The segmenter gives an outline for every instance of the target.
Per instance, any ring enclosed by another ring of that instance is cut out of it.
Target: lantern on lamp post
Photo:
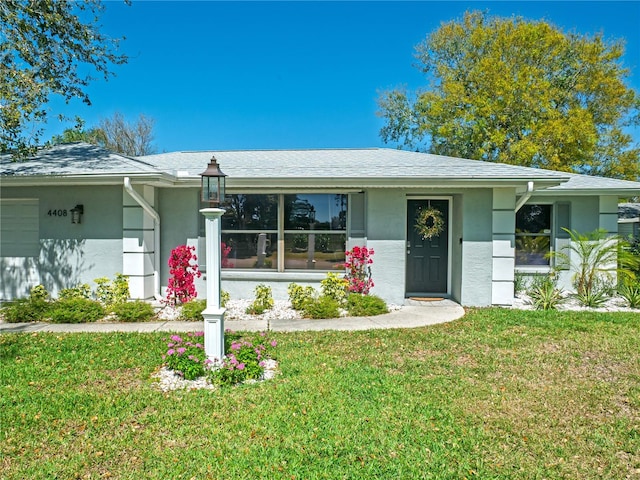
[[[204,321],[204,336],[205,352],[209,360],[217,364],[222,362],[224,355],[224,316],[225,310],[221,305],[221,218],[226,210],[218,208],[224,201],[226,176],[220,169],[215,156],[211,160],[206,170],[201,174],[202,180],[202,199],[203,203],[209,203],[210,207],[199,210],[205,217],[206,267],[206,308],[202,313]]]
[[[217,207],[224,202],[225,190],[226,176],[220,169],[215,156],[212,157],[205,171],[201,173],[202,183],[202,201],[209,204],[212,207]]]

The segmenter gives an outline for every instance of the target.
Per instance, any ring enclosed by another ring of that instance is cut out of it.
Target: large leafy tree
[[[75,98],[87,104],[91,104],[86,88],[95,75],[107,78],[111,75],[110,66],[126,63],[127,57],[117,53],[118,41],[100,33],[98,22],[103,6],[100,0],[1,0],[0,5],[0,151],[28,152],[39,142],[44,124],[49,114],[47,104],[52,96],[58,95],[68,102]]]
[[[445,155],[620,178],[637,179],[640,174],[640,150],[624,127],[639,123],[640,100],[638,94],[624,83],[629,74],[620,61],[625,50],[621,41],[608,42],[600,35],[589,37],[564,32],[546,22],[494,17],[478,11],[466,13],[462,19],[443,24],[416,47],[416,56],[430,83],[427,88],[413,93],[400,89],[384,92],[379,99],[379,114],[386,121],[380,133],[383,140],[407,148]]]

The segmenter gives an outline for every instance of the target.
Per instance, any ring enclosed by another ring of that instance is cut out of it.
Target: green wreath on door
[[[444,228],[444,220],[441,213],[438,209],[431,207],[427,208],[421,209],[417,217],[415,225],[415,229],[421,236],[423,240],[429,239],[429,240],[440,235]]]

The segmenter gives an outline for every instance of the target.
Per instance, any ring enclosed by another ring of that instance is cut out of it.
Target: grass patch
[[[270,333],[277,341],[281,375],[268,382],[217,391],[178,391],[165,394],[154,388],[151,375],[160,365],[167,334],[0,334],[0,467],[3,479],[42,478],[314,478],[633,478],[640,475],[640,316],[633,313],[536,312],[481,308],[452,323],[415,329],[354,332]]]

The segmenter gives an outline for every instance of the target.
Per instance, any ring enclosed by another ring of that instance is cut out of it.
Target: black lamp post
[[[225,192],[225,178],[226,176],[220,169],[215,156],[212,156],[211,160],[206,170],[201,173],[202,181],[202,201],[209,204],[212,207],[217,207],[224,202]]]

